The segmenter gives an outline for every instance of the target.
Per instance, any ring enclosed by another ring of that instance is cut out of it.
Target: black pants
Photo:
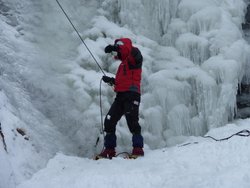
[[[140,94],[135,92],[118,92],[115,99],[108,113],[105,118],[104,125],[105,129],[105,132],[114,134],[116,130],[116,124],[124,114],[130,131],[133,134],[141,134],[141,127],[139,124],[139,112],[140,98]]]

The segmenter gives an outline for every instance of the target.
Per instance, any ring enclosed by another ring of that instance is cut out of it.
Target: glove
[[[106,54],[107,53],[111,53],[113,51],[117,51],[118,47],[115,45],[110,45],[106,46],[104,50]]]
[[[111,86],[113,86],[115,83],[115,79],[113,77],[103,76],[102,79],[105,83],[107,83]]]

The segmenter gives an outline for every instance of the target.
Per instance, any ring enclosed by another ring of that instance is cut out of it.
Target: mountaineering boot
[[[141,134],[133,134],[132,138],[133,148],[131,155],[130,154],[129,158],[134,158],[134,159],[140,156],[144,156],[143,145],[143,138]]]
[[[133,147],[132,154],[133,155],[140,156],[144,156],[144,153],[143,148],[135,147],[134,149]]]
[[[107,133],[105,136],[104,141],[104,145],[105,149],[98,155],[94,158],[97,160],[103,158],[113,159],[112,158],[113,156],[114,158],[116,154],[115,150],[116,144],[116,138],[117,140],[115,133]]]
[[[144,156],[144,153],[143,148],[138,147],[134,147],[132,151],[132,153],[129,157],[129,158],[136,159],[138,157]]]
[[[106,158],[109,159],[113,159],[111,158],[115,157],[116,153],[114,148],[110,149],[111,148],[105,148],[100,154],[95,157],[95,160]]]

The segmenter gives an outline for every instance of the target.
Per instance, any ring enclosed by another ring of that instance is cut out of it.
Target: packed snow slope
[[[241,24],[244,20],[246,5],[244,0],[97,0],[59,0],[88,46],[107,75],[114,76],[119,63],[114,60],[111,54],[105,54],[103,50],[107,44],[113,44],[115,38],[126,37],[131,38],[135,46],[140,49],[144,57],[142,87],[142,98],[140,108],[140,122],[145,142],[145,149],[149,157],[137,161],[153,161],[153,155],[165,156],[161,149],[175,146],[186,141],[191,136],[202,136],[212,129],[223,126],[233,119],[236,112],[236,96],[239,82],[249,82],[249,60],[250,48],[243,36]],[[0,0],[0,119],[7,148],[6,152],[0,142],[0,188],[13,188],[29,179],[34,175],[39,176],[36,172],[46,167],[48,161],[52,158],[48,166],[53,165],[59,158],[69,160],[64,155],[89,158],[102,149],[103,140],[95,147],[96,140],[100,133],[100,121],[107,112],[114,98],[115,94],[112,89],[106,85],[102,84],[102,97],[103,117],[100,113],[100,80],[103,75],[67,20],[55,1],[47,0]],[[117,127],[118,151],[131,151],[131,135],[127,127],[125,119],[121,119]],[[81,164],[87,165],[88,159],[79,160]],[[149,150],[160,149],[152,153]],[[195,154],[200,157],[201,151]],[[20,129],[25,133],[20,135]]]
[[[191,137],[187,143],[192,143],[184,146],[182,145],[155,150],[146,150],[146,156],[135,160],[124,159],[118,157],[111,160],[105,159],[96,161],[73,156],[68,156],[58,153],[54,158],[50,160],[46,167],[37,173],[29,180],[16,187],[19,188],[89,188],[94,188],[98,187],[109,188],[153,188],[157,187],[184,188],[249,188],[250,184],[250,172],[249,168],[250,160],[250,137],[245,137],[235,136],[228,140],[220,142],[216,142],[209,138],[195,137]],[[218,139],[228,137],[242,130],[250,129],[250,119],[235,122],[224,127],[211,130],[207,135],[212,136]]]

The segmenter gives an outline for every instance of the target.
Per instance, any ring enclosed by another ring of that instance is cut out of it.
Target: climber
[[[116,93],[116,97],[110,109],[105,118],[104,125],[104,130],[106,133],[104,140],[104,150],[100,154],[96,156],[97,159],[102,158],[113,158],[116,154],[115,148],[116,146],[116,124],[124,114],[125,116],[129,129],[132,134],[132,142],[133,148],[131,156],[136,157],[144,155],[143,146],[143,138],[141,134],[141,127],[139,124],[139,108],[141,95],[140,92],[141,79],[142,67],[143,58],[139,49],[133,46],[131,40],[128,38],[122,38],[115,40],[114,45],[109,45],[105,47],[105,53],[109,53],[114,52],[118,54],[114,58],[121,61],[116,74],[115,78],[104,76],[103,75],[102,80],[110,85],[114,86],[114,90]]]

